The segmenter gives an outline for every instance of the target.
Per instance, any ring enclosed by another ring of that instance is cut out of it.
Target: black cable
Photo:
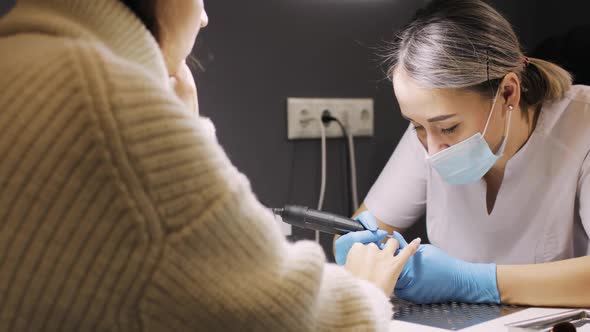
[[[349,216],[355,213],[352,209],[353,194],[350,185],[349,181],[348,176],[351,172],[351,166],[349,161],[351,152],[348,145],[345,140],[345,146],[346,154],[344,164],[345,162],[345,179],[344,184],[346,188],[347,195],[346,210]],[[323,123],[329,123],[333,121],[339,125],[341,129],[345,139],[349,136],[346,128],[340,120],[330,114],[329,110],[325,110],[322,115],[321,119]]]

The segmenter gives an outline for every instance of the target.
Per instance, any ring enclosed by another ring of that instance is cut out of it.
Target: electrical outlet
[[[368,137],[373,136],[374,128],[373,122],[374,108],[374,103],[372,98],[288,98],[287,102],[288,136],[289,139],[313,139],[320,138],[320,123],[322,114],[326,109],[335,117],[339,119],[353,136],[357,136]],[[334,122],[330,122],[326,127],[326,136],[332,138],[343,137],[342,131],[339,125]]]

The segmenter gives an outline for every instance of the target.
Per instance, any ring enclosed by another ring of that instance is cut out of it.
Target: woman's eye
[[[413,126],[413,130],[415,131],[419,131],[424,129],[424,127],[420,126]]]
[[[460,124],[457,124],[449,128],[445,128],[441,129],[441,132],[446,135],[447,135],[451,134],[455,132],[459,125]]]

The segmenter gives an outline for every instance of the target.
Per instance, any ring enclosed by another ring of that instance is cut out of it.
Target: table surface
[[[507,331],[506,324],[517,322],[572,310],[560,308],[522,308],[509,306],[458,304],[428,305],[415,305],[393,298],[392,303],[394,304],[395,318],[390,325],[390,330],[409,332],[415,331],[426,332],[446,332],[453,331],[472,332],[495,331]]]
[[[527,309],[526,307],[522,307],[506,305],[488,304],[445,303],[443,304],[427,304],[421,305],[410,303],[394,297],[391,301],[394,306],[394,320],[424,325],[432,327],[454,331],[458,331],[463,329],[489,321]]]

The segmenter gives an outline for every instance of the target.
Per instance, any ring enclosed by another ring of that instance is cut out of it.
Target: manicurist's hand
[[[466,262],[450,256],[441,249],[431,245],[421,245],[414,256],[410,258],[408,263],[404,268],[395,287],[395,295],[400,298],[415,303],[442,303],[451,302],[476,303],[501,303],[496,278],[496,264],[479,264]],[[404,238],[397,231],[393,236],[400,242],[400,248],[404,248],[407,244]]]

